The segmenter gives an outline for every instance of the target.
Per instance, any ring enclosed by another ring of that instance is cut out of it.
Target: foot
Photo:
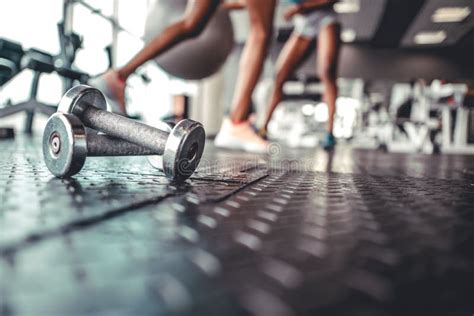
[[[111,107],[113,112],[114,112],[126,115],[125,94],[126,82],[120,78],[117,72],[113,70],[109,70],[103,74],[99,77],[90,80],[90,84],[98,89],[102,91],[107,98],[107,100]]]
[[[321,143],[322,147],[326,150],[331,150],[335,147],[336,143],[335,136],[334,138],[333,134],[328,132],[325,136],[322,142]]]
[[[253,153],[265,153],[268,151],[269,143],[256,134],[249,122],[233,123],[230,119],[226,118],[223,123],[219,132],[214,142],[217,147],[229,149],[241,150]]]
[[[252,123],[250,124],[253,131],[261,138],[266,141],[268,141],[268,133],[266,128],[262,128],[260,129],[254,124]]]

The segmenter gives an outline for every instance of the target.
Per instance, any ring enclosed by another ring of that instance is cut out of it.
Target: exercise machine
[[[27,69],[32,71],[33,73],[28,100],[15,104],[7,104],[2,108],[0,108],[0,118],[10,116],[20,112],[26,112],[27,116],[24,126],[24,130],[27,134],[31,134],[34,117],[37,112],[49,116],[53,114],[56,110],[55,106],[38,101],[37,97],[40,84],[40,80],[43,74],[56,73],[63,79],[63,90],[67,91],[76,83],[86,83],[89,78],[88,74],[74,69],[73,65],[77,51],[82,47],[82,39],[78,34],[67,31],[65,26],[68,24],[67,3],[65,3],[63,21],[58,24],[58,34],[60,46],[60,51],[59,55],[55,56],[43,51],[33,48],[24,51],[20,44],[4,39],[0,39],[0,86],[4,84],[18,74]]]

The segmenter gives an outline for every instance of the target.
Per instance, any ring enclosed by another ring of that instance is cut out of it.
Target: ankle
[[[240,118],[231,116],[229,118],[232,124],[234,125],[238,125],[242,124],[246,122],[247,121]]]
[[[120,81],[122,83],[126,83],[126,82],[128,78],[128,74],[124,71],[120,69],[115,71],[114,71],[117,75],[117,77]]]

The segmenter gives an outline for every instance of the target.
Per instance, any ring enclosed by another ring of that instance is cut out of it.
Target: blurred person
[[[214,142],[218,147],[263,153],[267,150],[268,143],[257,135],[248,121],[249,111],[252,93],[259,79],[267,53],[269,41],[271,37],[276,0],[240,0],[221,4],[229,10],[247,8],[250,19],[250,33],[248,37],[241,57],[239,73],[232,104],[232,111],[228,119],[226,117]],[[155,58],[181,41],[198,36],[206,26],[209,20],[222,2],[221,0],[193,0],[191,10],[185,14],[181,20],[171,25],[158,35],[140,51],[124,66],[115,70],[109,70],[96,80],[94,85],[103,91],[109,98],[118,103],[122,113],[126,115],[125,94],[126,80],[139,67],[149,60]]]
[[[125,90],[127,80],[140,66],[163,53],[182,41],[199,36],[206,26],[210,19],[216,11],[221,3],[221,0],[199,0],[193,1],[189,11],[178,21],[169,26],[148,43],[130,60],[123,66],[117,69],[112,69],[106,72],[101,76],[90,83],[103,91],[105,95],[119,106],[119,110],[122,114],[126,114]]]
[[[338,92],[336,83],[338,59],[340,47],[340,33],[341,27],[333,7],[337,0],[290,0],[293,4],[285,11],[284,16],[286,20],[294,19],[294,30],[289,39],[285,44],[278,58],[277,65],[277,72],[275,78],[275,83],[269,103],[264,125],[260,131],[259,135],[266,136],[267,128],[275,109],[282,99],[283,95],[283,85],[304,59],[305,54],[316,38],[317,52],[317,73],[324,86],[323,100],[328,106],[328,117],[327,132],[322,142],[322,146],[326,149],[332,149],[336,143],[333,133],[334,117]]]

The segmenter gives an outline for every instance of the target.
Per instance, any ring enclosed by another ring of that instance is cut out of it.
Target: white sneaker
[[[230,119],[226,118],[223,122],[221,128],[214,141],[214,143],[217,147],[229,149],[240,150],[253,153],[268,153],[269,143],[258,136],[247,121],[237,124],[232,123]]]

